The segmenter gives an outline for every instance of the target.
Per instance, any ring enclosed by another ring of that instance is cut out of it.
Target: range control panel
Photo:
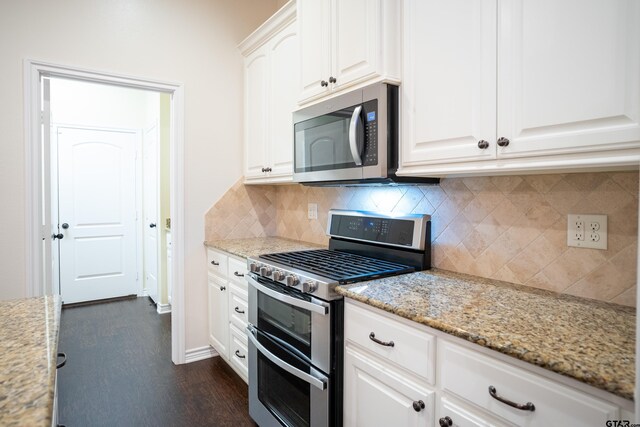
[[[424,245],[424,228],[431,217],[427,215],[407,215],[399,217],[394,217],[382,214],[360,211],[351,211],[331,210],[329,218],[328,231],[329,236],[389,245],[421,249]]]

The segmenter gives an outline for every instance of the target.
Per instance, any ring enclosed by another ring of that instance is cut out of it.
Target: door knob
[[[150,223],[149,226],[151,228],[155,228],[156,226],[156,224],[154,223]]]
[[[64,229],[68,229],[69,228],[69,224],[68,223],[64,223],[60,226]]]

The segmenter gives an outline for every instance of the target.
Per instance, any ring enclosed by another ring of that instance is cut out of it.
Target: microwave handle
[[[360,119],[360,114],[362,110],[362,106],[360,105],[355,108],[351,118],[349,129],[349,142],[351,153],[356,165],[361,166],[362,164],[362,160],[360,152],[358,148],[357,139],[357,126]]]
[[[318,378],[305,372],[283,361],[265,348],[258,340],[255,335],[255,329],[252,325],[248,325],[246,329],[248,333],[247,335],[251,342],[256,348],[256,349],[273,363],[289,373],[321,390],[325,390],[327,387],[327,377]]]
[[[287,295],[268,288],[266,286],[262,285],[250,276],[248,276],[247,279],[248,283],[259,291],[271,297],[284,303],[323,315],[327,315],[328,310],[326,306],[321,305],[310,302]]]

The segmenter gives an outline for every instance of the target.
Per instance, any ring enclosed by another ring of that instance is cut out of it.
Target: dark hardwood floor
[[[247,385],[219,357],[177,366],[171,362],[170,314],[158,315],[148,297],[135,299],[62,309],[59,351],[67,353],[67,364],[58,371],[59,422],[69,427],[88,426],[255,426],[248,416]]]

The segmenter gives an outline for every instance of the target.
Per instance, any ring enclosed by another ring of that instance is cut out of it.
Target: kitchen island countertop
[[[8,301],[0,301],[0,425],[50,426],[52,422],[57,357],[58,337],[60,324],[61,302],[59,296],[46,296]]]
[[[320,249],[326,249],[326,246],[278,237],[261,237],[257,238],[231,239],[205,241],[204,244],[208,247],[221,250],[243,258],[255,257],[261,254],[307,250]]]
[[[627,399],[633,399],[635,379],[635,339],[636,319],[635,308],[622,306],[474,276],[435,269],[337,287],[336,291],[345,296],[519,359],[578,380]]]

